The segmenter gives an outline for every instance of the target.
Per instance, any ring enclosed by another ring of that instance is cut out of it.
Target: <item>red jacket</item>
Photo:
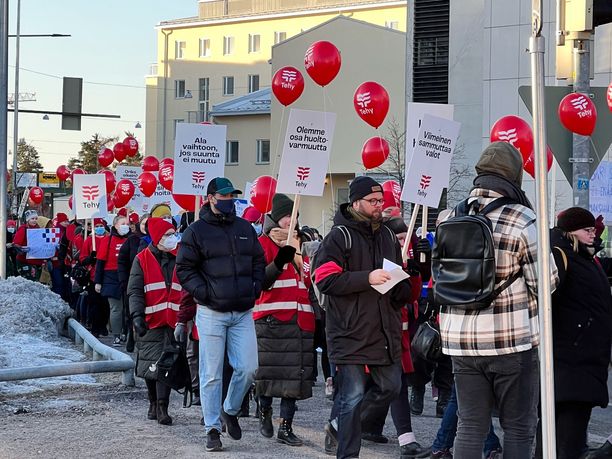
[[[126,240],[126,238],[117,236],[113,234],[108,236],[108,234],[102,237],[98,246],[98,239],[96,244],[97,254],[97,260],[105,261],[104,268],[105,271],[116,271],[118,266],[118,257],[121,247]]]
[[[79,260],[82,264],[86,258],[90,256],[93,249],[92,240],[91,236],[88,236],[86,240],[82,242],[82,236],[80,235],[75,238],[81,238],[81,244]],[[96,266],[96,259],[94,259],[92,263],[88,266],[92,282],[94,281]],[[96,250],[101,246],[100,245],[105,238],[105,236],[96,236]]]
[[[35,229],[40,228],[38,225],[34,226],[30,226],[26,223],[21,225],[17,230],[14,236],[13,240],[13,244],[18,246],[25,247],[28,245],[27,240],[27,228]],[[27,259],[25,253],[18,251],[16,257],[17,261],[25,264],[36,265],[42,265],[47,261],[40,259]]]
[[[264,290],[256,301],[253,314],[255,320],[271,315],[282,321],[290,321],[297,313],[297,321],[300,328],[305,331],[314,332],[315,328],[315,315],[309,299],[308,290],[305,282],[310,282],[308,278],[303,279],[292,263],[289,263],[282,272],[269,290]],[[280,249],[268,236],[264,235],[258,238],[264,250],[266,262],[271,264]],[[309,264],[308,258],[304,256],[304,263]]]
[[[145,311],[145,321],[150,329],[159,328],[166,326],[174,328],[177,322],[177,314],[180,305],[182,288],[176,275],[176,267],[173,271],[171,285],[167,286],[159,263],[148,248],[136,255],[139,261],[144,277]]]

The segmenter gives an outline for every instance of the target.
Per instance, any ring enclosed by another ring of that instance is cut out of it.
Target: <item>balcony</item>
[[[151,76],[153,77],[158,76],[158,63],[151,63],[153,64],[149,64],[149,71],[147,75],[147,76]]]

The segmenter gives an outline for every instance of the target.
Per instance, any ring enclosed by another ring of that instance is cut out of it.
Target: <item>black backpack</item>
[[[434,300],[437,304],[467,310],[478,310],[488,308],[498,295],[522,275],[522,268],[495,289],[496,269],[495,250],[492,224],[486,214],[505,205],[515,203],[512,199],[504,197],[496,199],[477,213],[470,215],[471,208],[479,203],[476,199],[470,204],[466,199],[456,207],[454,216],[443,222],[437,228],[432,253],[432,268]]]

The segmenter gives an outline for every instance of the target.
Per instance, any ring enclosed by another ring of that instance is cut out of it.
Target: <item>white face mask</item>
[[[128,234],[128,233],[130,230],[129,225],[125,224],[121,225],[119,225],[119,227],[117,230],[118,234],[122,236]]]
[[[172,217],[166,217],[162,219],[169,223],[173,224],[173,220]]]
[[[162,247],[163,247],[169,251],[173,250],[177,247],[179,240],[178,236],[175,234],[171,234],[173,235],[166,236],[163,242],[161,243]]]
[[[7,227],[7,231],[10,233],[14,233],[16,232],[16,228],[12,227],[9,227],[8,229]]]

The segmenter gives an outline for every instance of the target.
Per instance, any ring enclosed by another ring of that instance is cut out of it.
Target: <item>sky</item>
[[[18,118],[19,138],[24,138],[37,148],[45,171],[54,171],[59,165],[64,164],[78,152],[81,141],[87,140],[96,132],[109,137],[118,136],[122,139],[126,130],[134,132],[141,145],[141,153],[148,154],[144,140],[145,116],[145,77],[156,56],[156,26],[160,21],[197,15],[198,0],[21,0],[21,34],[49,34],[53,33],[72,34],[67,38],[22,38],[20,43],[20,65],[19,92],[36,92],[36,102],[20,102],[20,109],[62,111],[62,76],[83,77],[83,113],[120,114],[121,120],[90,118],[82,118],[82,131],[62,131],[60,115],[50,115],[47,122],[38,114],[20,114]],[[9,40],[9,94],[14,93],[15,54],[14,39]],[[10,0],[9,31],[14,35],[16,28],[17,0]],[[13,113],[8,114],[8,143],[11,152],[13,143]],[[133,128],[138,121],[143,125],[141,129]],[[12,163],[12,154],[8,154],[9,169]]]

